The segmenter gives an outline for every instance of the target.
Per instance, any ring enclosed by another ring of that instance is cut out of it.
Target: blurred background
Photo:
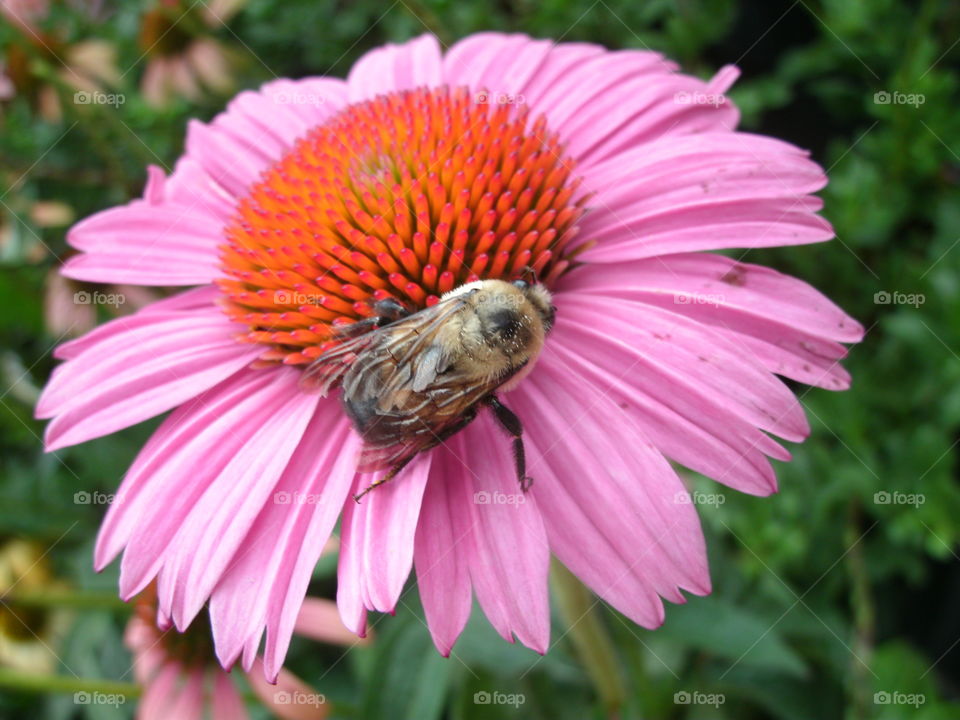
[[[960,4],[942,1],[848,0],[494,0],[219,0],[128,2],[0,2],[0,718],[132,718],[138,691],[122,636],[130,611],[115,598],[117,567],[96,576],[91,570],[92,541],[111,494],[155,422],[51,455],[41,452],[42,424],[31,417],[38,392],[54,366],[52,347],[113,316],[133,311],[160,291],[77,284],[54,274],[68,252],[64,232],[77,219],[140,195],[149,162],[170,168],[180,152],[188,118],[212,118],[234,92],[275,78],[344,73],[368,48],[433,30],[444,44],[484,29],[519,31],[541,37],[661,51],[701,78],[732,62],[744,71],[730,95],[743,111],[742,127],[808,147],[830,175],[823,212],[835,224],[838,240],[818,246],[749,252],[747,259],[799,276],[823,290],[869,329],[847,360],[855,385],[845,394],[798,387],[814,431],[790,464],[780,464],[781,493],[768,499],[747,497],[695,477],[715,588],[713,595],[668,608],[665,627],[650,633],[586,596],[555,607],[552,651],[544,658],[500,640],[477,611],[452,659],[438,657],[424,628],[414,586],[394,616],[378,619],[375,643],[349,651],[296,638],[288,663],[342,718],[713,718],[760,719],[960,718],[960,484],[957,477],[960,433],[960,115],[958,107]],[[333,560],[320,564],[310,593],[331,598],[335,591]],[[77,702],[78,692],[116,693],[114,704]],[[483,702],[494,691],[513,702]],[[251,699],[253,717],[271,716]]]

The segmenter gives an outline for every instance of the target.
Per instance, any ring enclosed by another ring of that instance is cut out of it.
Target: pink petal
[[[726,409],[707,406],[695,390],[671,388],[654,381],[642,387],[632,380],[634,373],[623,374],[623,366],[611,355],[585,356],[582,350],[583,344],[575,338],[563,338],[562,333],[555,333],[546,352],[569,373],[580,373],[586,381],[599,388],[641,427],[657,449],[677,462],[740,491],[757,495],[768,495],[777,489],[775,473],[765,453],[782,460],[790,460],[790,455],[763,433],[729,413]]]
[[[175,625],[182,630],[200,610],[236,555],[246,551],[245,538],[264,507],[271,501],[274,489],[299,443],[320,399],[317,395],[303,394],[296,383],[300,373],[277,369],[278,382],[274,386],[276,397],[273,402],[281,401],[274,413],[264,412],[258,417],[256,434],[248,443],[239,448],[217,476],[212,477],[202,495],[194,500],[176,535],[165,552],[158,585],[159,605],[172,615]]]
[[[744,133],[711,133],[667,139],[631,149],[606,162],[583,169],[587,189],[596,193],[592,210],[581,223],[581,235],[597,243],[583,255],[597,262],[615,262],[672,253],[727,247],[753,247],[821,241],[833,237],[829,223],[813,214],[821,205],[819,199],[808,196],[827,184],[822,170],[803,151],[783,142]]]
[[[445,53],[443,60],[443,77],[451,87],[467,86],[476,90],[488,90],[492,93],[503,93],[513,95],[525,95],[528,84],[540,77],[542,69],[548,59],[558,54],[559,46],[548,40],[534,40],[522,34],[509,35],[488,32],[471,35],[456,43]]]
[[[195,211],[202,211],[224,224],[237,212],[237,198],[216,181],[211,176],[197,160],[188,156],[183,156],[177,162],[166,183],[165,195],[174,204],[193,207]]]
[[[590,358],[599,363],[612,362],[622,380],[646,388],[655,383],[674,392],[689,388],[700,397],[704,409],[712,407],[724,409],[734,417],[791,441],[801,441],[810,431],[801,407],[787,387],[758,363],[756,359],[707,326],[676,313],[640,303],[582,293],[557,293],[556,302],[559,309],[555,340],[564,335],[563,342],[573,342],[591,348]]]
[[[738,113],[725,97],[719,97],[715,103],[677,103],[677,97],[717,96],[711,84],[675,72],[676,66],[655,53],[638,51],[601,52],[581,62],[574,63],[551,83],[538,86],[535,80],[524,94],[532,110],[546,115],[551,129],[560,134],[583,169],[617,156],[628,149],[667,136],[673,137],[694,133],[734,129],[738,120]],[[562,51],[587,55],[581,46]]]
[[[354,477],[354,446],[349,440],[349,425],[336,401],[328,400],[319,403],[298,447],[245,539],[242,553],[235,558],[215,589],[210,604],[211,620],[219,658],[225,666],[231,666],[251,637],[258,636],[267,625],[267,665],[274,677],[284,657],[313,570],[340,512]]]
[[[68,232],[67,239],[70,244],[85,252],[69,259],[60,271],[67,277],[93,282],[165,286],[206,284],[221,274],[217,254],[217,245],[222,239],[222,223],[201,209],[170,203],[155,205],[137,199],[127,205],[103,211],[80,222]]]
[[[540,512],[532,495],[522,493],[518,485],[509,439],[495,424],[489,412],[483,412],[467,429],[447,443],[450,452],[461,459],[460,482],[456,482],[457,477],[435,478],[434,482],[457,483],[461,495],[453,501],[469,508],[474,543],[468,547],[471,577],[478,600],[490,622],[505,639],[511,641],[514,634],[525,645],[542,654],[549,646],[550,622],[547,582],[550,551]],[[491,502],[482,502],[483,497]]]
[[[168,658],[162,646],[157,644],[158,634],[156,626],[146,622],[138,615],[134,614],[128,622],[124,632],[124,643],[133,655],[133,661],[132,668],[135,679],[142,684],[146,684],[155,677]]]
[[[177,720],[203,720],[205,712],[204,693],[205,678],[203,669],[190,669],[185,671],[185,682],[170,704],[168,718],[177,718]]]
[[[56,369],[37,406],[37,417],[55,417],[46,430],[47,450],[53,450],[111,433],[162,413],[196,396],[248,364],[260,354],[259,348],[239,344],[234,338],[238,327],[213,306],[203,313],[146,313],[127,318],[119,318],[109,323],[111,330],[96,330],[98,341]]]
[[[508,400],[525,420],[530,474],[536,478],[531,493],[540,505],[552,549],[557,557],[604,599],[645,627],[655,627],[663,621],[663,607],[657,595],[682,603],[681,588],[704,595],[710,590],[705,545],[697,517],[680,478],[627,414],[593,385],[544,357],[537,369]]]
[[[341,523],[341,543],[338,561],[337,593],[336,599],[341,618],[346,627],[361,637],[365,637],[367,619],[365,587],[362,577],[360,556],[362,549],[360,539],[356,542],[345,542],[351,531],[356,504],[349,501],[344,505]]]
[[[284,720],[322,720],[329,715],[329,707],[325,697],[292,673],[286,670],[280,672],[275,685],[266,681],[263,665],[258,658],[246,676],[253,690],[271,713]]]
[[[863,328],[828,299],[806,283],[761,266],[740,263],[722,256],[698,253],[667,256],[601,267],[585,265],[563,278],[564,291],[589,293],[639,301],[677,312],[712,326],[756,357],[771,371],[833,389],[845,389],[850,378],[837,362],[847,353],[838,342],[857,343],[863,336]]]
[[[358,644],[357,636],[343,625],[340,615],[335,602],[325,599],[306,597],[295,621],[294,632],[298,635],[324,643],[351,646]]]
[[[469,568],[469,559],[472,542],[470,514],[459,492],[454,492],[453,485],[447,478],[455,477],[465,472],[462,463],[449,452],[435,451],[433,461],[434,480],[427,483],[415,539],[415,559],[418,587],[428,626],[437,649],[444,657],[448,657],[455,642],[465,626],[472,608],[472,598]]]
[[[208,285],[186,290],[151,303],[138,311],[144,313],[153,312],[168,312],[179,311],[186,312],[204,310],[213,305],[222,297],[222,293],[216,285]]]
[[[708,88],[702,81],[687,75],[660,72],[618,83],[603,94],[596,94],[589,104],[582,103],[579,111],[563,121],[562,136],[569,139],[569,151],[586,167],[617,156],[628,149],[653,142],[660,138],[717,130],[731,130],[736,127],[740,115],[727,100],[713,104],[678,104],[674,99],[681,94],[706,94]],[[660,69],[667,64],[661,61]]]
[[[181,676],[182,668],[177,662],[170,662],[163,667],[153,680],[145,686],[143,695],[139,701],[136,714],[137,720],[168,720],[171,716],[169,712],[170,707],[175,698],[174,694]]]
[[[353,66],[347,78],[350,103],[370,99],[379,94],[422,86],[435,87],[442,83],[440,47],[433,35],[423,35],[401,45],[389,44],[367,52]]]
[[[346,86],[342,81],[328,78],[309,78],[301,81],[279,80],[266,84],[258,92],[244,92],[231,102],[226,111],[218,116],[209,124],[194,121],[189,124],[186,142],[186,156],[197,162],[211,180],[235,198],[243,195],[264,170],[279,160],[293,145],[296,140],[344,106],[346,99]],[[201,175],[195,179],[202,183],[205,178]]]
[[[285,401],[296,399],[296,372],[272,369],[260,371],[245,370],[177,409],[165,420],[143,448],[127,474],[102,524],[95,553],[96,566],[100,569],[128,544],[121,567],[120,589],[122,597],[129,598],[141,591],[158,572],[166,548],[201,496],[237,453],[265,436],[260,430],[261,424],[274,415],[286,413]]]
[[[388,612],[393,611],[412,567],[414,539],[423,494],[429,472],[431,453],[422,453],[413,460],[397,478],[367,494],[359,504],[348,501],[349,512],[344,515],[340,561],[341,571],[359,580],[362,598],[367,609]],[[383,473],[358,475],[354,487],[358,493]],[[349,573],[343,565],[348,562],[356,566]],[[346,626],[355,629],[349,618],[344,616]]]
[[[76,357],[110,337],[123,334],[141,323],[145,326],[154,321],[142,319],[142,314],[158,312],[179,311],[208,311],[222,293],[213,284],[201,287],[183,291],[164,299],[152,302],[141,309],[134,315],[114,321],[108,322],[95,328],[81,337],[67,341],[56,348],[53,354],[57,359],[66,360]]]
[[[239,691],[228,673],[215,671],[213,673],[214,685],[210,710],[212,720],[247,720],[249,716]]]

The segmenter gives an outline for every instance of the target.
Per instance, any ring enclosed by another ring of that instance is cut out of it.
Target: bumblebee
[[[359,473],[388,469],[387,473],[353,498],[358,501],[368,492],[395,477],[417,454],[438,445],[467,426],[483,406],[489,407],[502,427],[512,436],[517,479],[525,492],[533,482],[527,475],[520,419],[497,399],[496,391],[510,389],[532,369],[555,319],[550,293],[543,286],[522,281],[482,280],[469,283],[444,294],[434,306],[412,313],[393,299],[374,303],[375,316],[340,329],[344,341],[318,357],[305,371],[300,385],[325,396],[339,385],[343,409],[364,441],[357,467]]]

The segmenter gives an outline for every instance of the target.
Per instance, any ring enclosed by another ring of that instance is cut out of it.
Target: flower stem
[[[16,591],[0,596],[0,601],[8,605],[33,608],[68,608],[82,610],[111,610],[127,612],[131,611],[132,607],[120,599],[115,593],[94,591],[54,589],[45,588],[41,591]]]
[[[625,699],[625,692],[616,650],[606,628],[597,611],[597,601],[593,594],[566,568],[554,560],[551,569],[551,582],[561,615],[569,628],[568,632],[581,662],[587,673],[609,717],[615,718]]]
[[[875,630],[875,611],[870,580],[860,539],[862,523],[862,517],[859,505],[854,501],[850,506],[845,531],[845,544],[852,549],[846,555],[846,563],[851,581],[850,602],[854,615],[853,656],[851,660],[851,673],[853,680],[850,687],[852,716],[857,719],[869,717],[871,682],[867,675],[870,671],[869,665],[873,650]]]
[[[88,678],[78,678],[61,675],[47,675],[25,672],[7,668],[0,668],[0,688],[38,693],[74,693],[81,692],[123,696],[127,698],[137,698],[141,693],[141,688],[138,684]]]

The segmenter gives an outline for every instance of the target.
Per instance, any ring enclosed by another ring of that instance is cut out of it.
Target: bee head
[[[536,310],[540,316],[545,332],[549,332],[553,325],[555,320],[556,308],[552,303],[552,297],[550,293],[543,285],[537,284],[530,285],[526,281],[518,280],[513,283],[515,287],[523,291],[526,298]]]
[[[525,326],[523,317],[518,308],[509,304],[485,303],[477,308],[483,335],[490,345],[511,344],[525,345],[529,341],[530,330]]]

